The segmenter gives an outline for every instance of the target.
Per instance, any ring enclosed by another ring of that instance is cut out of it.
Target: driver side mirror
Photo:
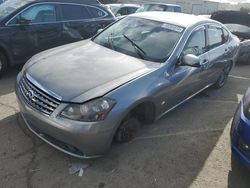
[[[182,56],[180,65],[187,66],[195,67],[199,67],[201,66],[199,57],[196,56],[192,54],[189,54]]]
[[[22,25],[28,25],[32,22],[31,21],[24,18],[20,18],[17,20],[17,24]]]

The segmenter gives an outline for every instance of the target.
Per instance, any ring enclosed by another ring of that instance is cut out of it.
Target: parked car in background
[[[54,147],[73,156],[84,158],[96,157],[103,154],[110,146],[112,141],[125,142],[132,139],[141,124],[148,124],[153,122],[205,89],[211,86],[218,88],[223,87],[236,57],[239,44],[238,38],[233,36],[227,28],[218,22],[197,16],[178,13],[154,12],[144,12],[124,17],[108,27],[91,39],[59,47],[40,53],[29,60],[17,77],[16,92],[22,117],[29,129],[40,138]]]
[[[234,118],[232,122],[231,131],[231,142],[232,152],[234,156],[250,169],[250,88],[249,88],[246,93],[238,107],[234,116]]]
[[[141,5],[133,4],[107,4],[106,6],[111,10],[116,17],[124,16],[127,15],[135,13],[140,6]]]
[[[240,50],[238,60],[239,63],[245,63],[250,64],[250,14],[238,11],[218,11],[220,12],[216,12],[211,15],[211,19],[217,20],[218,21],[222,23],[234,34],[239,37],[239,38],[241,42]]]
[[[0,5],[0,76],[4,73],[9,66],[26,62],[33,55],[44,50],[65,44],[89,38],[96,34],[99,29],[103,28],[114,21],[115,19],[111,13],[101,4],[95,0],[9,0]]]
[[[148,3],[150,4],[145,4],[141,5],[141,7],[135,12],[141,12],[154,11],[158,11],[175,12],[181,12],[181,7],[178,5],[174,4],[170,4],[156,3]]]

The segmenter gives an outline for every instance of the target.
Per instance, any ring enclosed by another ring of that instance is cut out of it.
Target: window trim
[[[222,27],[222,30],[225,37],[225,30],[227,32],[228,36],[226,41],[224,41],[224,44],[228,42],[230,37],[230,33],[226,28]]]
[[[98,19],[105,18],[108,14],[107,12],[103,10],[98,7],[94,6],[81,4],[75,3],[67,3],[57,2],[53,2],[47,1],[49,2],[40,2],[32,4],[24,8],[24,9],[20,11],[11,18],[5,23],[5,26],[20,26],[20,24],[9,24],[11,21],[28,9],[34,6],[46,4],[53,5],[74,5],[79,6],[90,7],[98,9],[104,13],[104,16],[102,17],[86,19],[71,20],[63,21],[64,20],[58,21],[48,22],[32,23],[27,25],[27,26],[36,25],[48,24],[57,23],[61,23],[77,21],[90,21]],[[58,19],[58,15],[56,15],[57,17]],[[57,9],[56,12],[57,14]]]

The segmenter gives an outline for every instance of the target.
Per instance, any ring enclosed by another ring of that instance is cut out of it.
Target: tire
[[[223,71],[222,71],[218,79],[214,85],[215,90],[216,89],[219,89],[223,87],[225,84],[227,80],[228,76],[228,74],[227,74]]]
[[[229,75],[230,71],[231,71],[233,66],[233,62],[231,62],[228,64],[229,65],[225,67],[223,71],[228,75]]]
[[[3,55],[0,51],[0,77],[4,75],[3,74],[7,71],[7,60],[5,56],[6,55]]]
[[[231,61],[223,70],[220,75],[218,79],[214,85],[215,90],[216,89],[220,89],[221,88],[226,84],[228,76],[232,68],[233,64]]]
[[[114,139],[115,142],[118,143],[125,143],[131,141],[133,139],[140,128],[141,125],[139,121],[134,117],[129,117],[129,118],[122,122],[120,126],[116,132]]]

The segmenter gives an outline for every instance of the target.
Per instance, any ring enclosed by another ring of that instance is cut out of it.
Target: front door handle
[[[205,59],[203,61],[202,59],[201,65],[204,65],[209,63],[209,60]]]

